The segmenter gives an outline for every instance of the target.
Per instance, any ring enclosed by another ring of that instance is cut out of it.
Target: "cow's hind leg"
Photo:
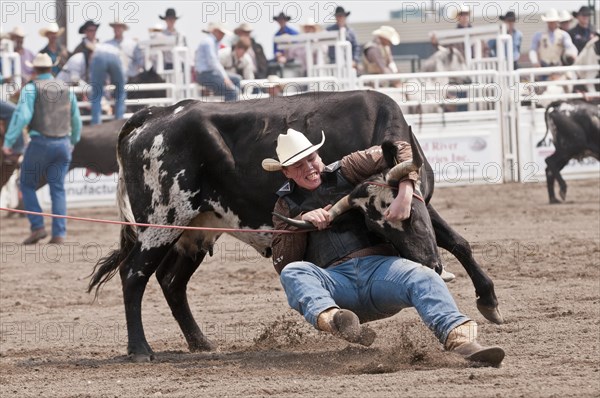
[[[172,244],[146,250],[141,250],[141,245],[138,241],[124,261],[120,269],[120,274],[122,285],[128,335],[128,355],[136,362],[143,362],[153,359],[153,352],[146,339],[142,322],[141,309],[143,295],[150,276],[154,273],[169,250]]]
[[[554,180],[555,178],[559,185],[559,195],[563,201],[566,199],[567,185],[559,172],[564,168],[571,158],[570,154],[558,154],[556,151],[555,153],[546,158],[545,161],[547,165],[546,172],[547,182],[548,186],[549,200],[551,204],[561,203],[556,198],[554,191]]]
[[[474,285],[477,298],[477,308],[485,318],[494,323],[501,324],[504,322],[503,318],[498,308],[498,303],[494,288],[493,282],[474,259],[471,248],[468,242],[448,225],[432,206],[429,203],[428,208],[432,223],[434,228],[437,244],[451,253],[456,257],[466,270]]]
[[[187,285],[189,280],[200,264],[206,255],[206,251],[200,251],[194,259],[184,253],[179,253],[175,247],[170,250],[170,252],[157,270],[156,275],[174,317],[177,321],[186,339],[190,351],[210,351],[216,349],[216,345],[205,336],[197,324],[190,310],[187,298]]]

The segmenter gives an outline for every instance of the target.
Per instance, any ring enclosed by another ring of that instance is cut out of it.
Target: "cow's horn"
[[[343,213],[351,209],[352,207],[349,201],[349,195],[346,195],[333,205],[331,209],[328,211],[331,217],[331,223],[337,217]],[[300,229],[308,230],[312,230],[316,229],[314,225],[310,222],[289,218],[275,212],[271,213],[276,217],[280,219],[288,224],[296,227]]]
[[[423,164],[424,156],[423,152],[412,131],[412,127],[409,127],[409,133],[412,155],[412,160],[403,162],[397,165],[390,169],[386,176],[386,181],[390,181],[392,180],[397,181],[407,176],[411,172],[418,171]]]

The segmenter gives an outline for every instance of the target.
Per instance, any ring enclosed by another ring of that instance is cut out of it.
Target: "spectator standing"
[[[579,52],[584,48],[587,42],[596,36],[595,29],[590,23],[590,19],[592,12],[590,8],[582,5],[578,12],[573,12],[573,16],[577,19],[577,25],[570,30],[569,33],[573,43]]]
[[[247,52],[252,60],[254,68],[254,74],[256,79],[265,79],[268,75],[268,62],[261,44],[257,43],[251,36],[253,29],[248,23],[242,23],[233,31],[239,38],[249,38],[251,45]]]
[[[284,14],[284,12],[280,12],[278,15],[273,17],[273,20],[279,24],[279,30],[275,33],[275,37],[281,36],[286,34],[289,35],[298,35],[298,31],[288,26],[287,23],[291,20],[290,16]],[[278,49],[277,43],[274,43],[274,59],[277,60],[279,56],[284,56],[283,52]]]
[[[26,211],[41,212],[36,193],[41,176],[45,177],[49,185],[52,205],[52,213],[58,215],[66,215],[66,195],[64,187],[64,181],[71,159],[71,145],[75,145],[80,140],[81,121],[76,99],[66,84],[56,81],[50,72],[54,64],[48,53],[40,53],[35,57],[32,65],[36,76],[35,80],[24,87],[10,123],[2,150],[7,155],[13,153],[11,149],[24,127],[29,125],[29,133],[31,140],[26,150],[21,168],[20,185]],[[26,245],[33,244],[47,237],[43,216],[28,215],[32,233],[22,242]],[[66,219],[52,218],[52,237],[49,243],[63,244],[66,234]]]
[[[58,41],[58,37],[64,33],[65,28],[59,28],[57,23],[53,22],[46,27],[39,30],[40,36],[47,38],[48,44],[39,52],[48,54],[50,57],[54,66],[52,67],[51,72],[55,77],[69,57],[67,49],[62,46]]]
[[[360,48],[355,32],[347,24],[347,18],[350,14],[350,11],[345,11],[344,7],[338,6],[335,10],[335,15],[336,23],[326,28],[327,31],[338,31],[342,28],[346,28],[346,40],[350,42],[351,46],[353,67],[357,68],[360,62],[361,54]],[[336,62],[335,55],[335,49],[332,45],[329,49],[328,53],[330,61],[334,63]]]
[[[518,63],[520,56],[523,37],[523,33],[515,28],[516,19],[516,15],[514,11],[509,11],[503,16],[498,17],[506,26],[507,35],[508,34],[512,36],[513,51],[514,69],[518,69]],[[496,39],[492,39],[488,42],[488,46],[490,50],[490,54],[493,58],[497,56],[497,43]]]
[[[541,17],[542,21],[547,22],[547,29],[534,34],[529,55],[530,60],[534,67],[538,67],[557,66],[565,64],[572,64],[578,53],[577,49],[574,45],[569,34],[559,29],[558,26],[560,18],[556,9],[549,9],[546,14]]]
[[[14,42],[14,51],[20,55],[21,69],[21,75],[23,83],[28,82],[31,78],[33,73],[33,69],[30,65],[34,58],[34,54],[23,46],[25,36],[26,36],[23,30],[20,26],[16,26],[9,34],[10,39]]]
[[[162,32],[164,36],[169,37],[175,37],[175,46],[179,47],[180,46],[187,47],[187,40],[183,34],[176,30],[175,25],[176,21],[180,18],[176,14],[175,9],[169,7],[166,11],[164,16],[159,16],[160,19],[165,21],[166,27]],[[170,70],[173,69],[173,57],[172,52],[168,51],[163,52],[164,65],[164,69]]]
[[[572,17],[571,13],[564,9],[559,12],[559,28],[564,31],[568,32],[570,30],[571,26],[571,22],[573,19],[573,15]]]
[[[109,42],[98,44],[95,48],[91,58],[90,69],[90,81],[92,92],[90,97],[92,114],[91,125],[101,124],[102,99],[104,95],[104,86],[108,77],[115,88],[114,96],[115,100],[115,119],[122,119],[125,111],[125,100],[126,96],[125,87],[125,71],[122,62],[122,53],[120,49],[114,42]]]
[[[70,74],[68,78],[63,74],[60,78],[65,81],[75,83],[80,79],[86,82],[90,81],[89,71],[92,52],[98,42],[96,35],[99,24],[97,24],[91,20],[87,20],[79,29],[79,34],[83,34],[84,36],[82,40],[74,50],[69,59],[61,71],[65,71]]]
[[[232,33],[222,24],[218,22],[209,24],[202,37],[195,56],[196,81],[200,84],[211,90],[217,95],[224,95],[226,101],[236,101],[239,95],[240,79],[239,75],[228,74],[220,63],[218,54],[219,44],[222,39],[228,34]]]

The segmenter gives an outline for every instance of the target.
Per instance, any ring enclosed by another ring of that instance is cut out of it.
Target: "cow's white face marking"
[[[575,108],[575,106],[571,104],[562,102],[564,103],[562,103],[560,104],[558,110],[561,112],[563,112],[567,115],[565,116],[570,116],[571,110],[572,112]]]
[[[388,222],[383,216],[385,212],[394,199],[392,189],[382,186],[373,184],[369,184],[367,188],[368,194],[368,198],[360,198],[353,201],[353,205],[360,207],[363,211],[367,212],[367,208],[374,207],[376,212],[382,216],[380,220],[372,220],[370,221],[377,223],[382,229],[385,224],[387,224],[398,230],[403,230],[402,222]],[[373,181],[377,184],[385,184],[385,182],[382,178],[381,180]],[[371,204],[369,199],[374,197],[373,203]]]
[[[174,111],[173,114],[177,114],[178,113],[185,108],[182,106],[177,107]]]
[[[160,133],[154,139],[150,150],[144,150],[143,158],[149,160],[149,166],[144,166],[144,184],[152,192],[152,202],[149,210],[148,223],[155,224],[168,224],[167,218],[169,211],[173,213],[173,224],[185,226],[199,213],[192,208],[191,199],[197,192],[184,191],[180,188],[178,178],[184,174],[186,170],[181,170],[173,176],[171,181],[165,181],[168,173],[161,169],[163,163],[160,159],[165,151],[164,138]],[[182,231],[177,229],[149,228],[138,234],[142,250],[147,250],[170,243],[175,240]],[[164,185],[170,186],[169,191],[169,203],[164,205],[161,190]]]

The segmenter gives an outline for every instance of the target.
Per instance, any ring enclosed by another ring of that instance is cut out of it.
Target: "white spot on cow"
[[[147,222],[153,224],[167,224],[172,221],[172,224],[185,226],[199,213],[192,208],[191,199],[197,192],[186,191],[181,189],[179,183],[179,178],[184,175],[185,170],[181,170],[169,180],[165,180],[170,177],[166,171],[161,169],[163,163],[161,159],[166,149],[163,135],[159,134],[154,139],[150,150],[143,150],[143,157],[150,162],[149,166],[144,166],[144,184],[151,190],[152,197]],[[147,250],[173,242],[181,234],[181,230],[160,228],[148,228],[139,234],[142,250]],[[162,190],[164,186],[169,186],[168,200],[162,196]],[[168,220],[169,213],[171,213],[172,220]]]
[[[178,113],[185,108],[182,106],[177,107],[174,111],[173,114],[177,114]]]
[[[151,123],[145,123],[141,126],[136,128],[129,134],[127,138],[127,142],[130,148],[136,140],[141,134],[150,124]]]
[[[560,112],[564,112],[566,116],[570,116],[571,111],[575,110],[575,106],[569,103],[564,102],[560,104],[558,109]]]

